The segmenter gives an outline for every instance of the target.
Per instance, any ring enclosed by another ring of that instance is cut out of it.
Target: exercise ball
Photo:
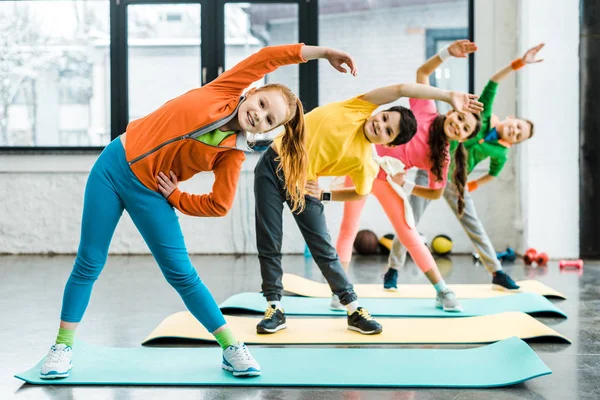
[[[379,249],[382,254],[389,254],[391,250],[394,237],[394,236],[395,235],[390,233],[385,235],[379,239]]]
[[[377,236],[373,231],[367,230],[360,230],[357,235],[354,242],[354,247],[357,252],[362,255],[366,255],[377,254],[378,250],[379,242]]]
[[[445,255],[451,253],[453,243],[451,238],[445,235],[438,235],[434,237],[431,243],[431,248],[434,253],[440,255]]]

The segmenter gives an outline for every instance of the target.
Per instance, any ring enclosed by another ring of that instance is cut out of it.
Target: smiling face
[[[281,91],[276,89],[271,89],[267,90],[253,90],[249,91],[245,100],[241,105],[238,111],[238,123],[242,130],[254,134],[267,132],[281,125],[286,122],[290,113],[286,99]]]
[[[511,144],[517,144],[531,137],[531,126],[526,120],[510,117],[507,118],[496,125],[496,128],[499,138]]]
[[[456,140],[463,143],[468,137],[472,135],[477,125],[477,120],[472,113],[464,113],[452,110],[451,110],[446,114],[446,118],[444,122],[444,132],[449,140]]]
[[[394,141],[394,140],[400,133],[400,126],[401,116],[399,112],[393,111],[382,111],[370,117],[365,123],[363,127],[364,134],[371,143],[376,144],[388,144]]]

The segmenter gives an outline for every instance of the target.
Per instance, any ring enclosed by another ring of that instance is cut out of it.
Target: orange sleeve
[[[215,177],[215,181],[210,194],[199,195],[186,193],[176,189],[167,199],[171,205],[186,215],[201,217],[221,217],[226,215],[231,208],[235,197],[239,177],[242,164],[245,159],[245,154],[241,151],[232,151],[225,151],[216,162],[216,166],[213,170]]]
[[[301,52],[304,43],[301,43],[288,45],[272,46],[265,47],[237,64],[232,68],[226,71],[208,85],[220,90],[223,90],[233,95],[241,95],[244,90],[253,83],[259,80],[269,73],[282,66],[302,63],[307,61],[302,57]]]

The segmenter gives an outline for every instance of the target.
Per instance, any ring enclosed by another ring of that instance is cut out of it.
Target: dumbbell
[[[523,257],[524,259],[525,264],[530,265],[533,263],[537,263],[540,266],[544,266],[547,264],[548,260],[548,256],[546,253],[542,252],[543,253],[538,253],[536,249],[532,248],[528,248]]]
[[[559,268],[561,269],[574,268],[579,270],[583,270],[583,260],[579,259],[577,260],[560,260],[559,263]]]
[[[507,261],[514,262],[516,259],[516,254],[512,248],[508,247],[505,251],[497,253],[497,259],[503,261]]]

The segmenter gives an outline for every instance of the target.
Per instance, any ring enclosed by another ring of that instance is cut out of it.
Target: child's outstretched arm
[[[475,191],[477,189],[483,185],[484,185],[492,181],[495,177],[489,174],[485,174],[479,178],[468,182],[467,187],[468,191],[471,192]]]
[[[542,43],[530,49],[526,52],[522,58],[518,58],[514,60],[509,64],[503,68],[497,71],[490,79],[492,81],[498,83],[512,73],[512,72],[517,70],[528,64],[538,63],[543,61],[543,59],[536,59],[537,54],[546,44]]]
[[[364,199],[367,195],[362,195],[357,192],[355,186],[351,186],[338,189],[334,189],[330,190],[331,196],[331,201],[339,202],[356,201]],[[320,200],[322,199],[322,195],[323,191],[319,186],[317,181],[308,181],[305,188],[307,194]]]
[[[417,71],[416,76],[416,82],[422,84],[429,85],[429,78],[438,67],[450,57],[462,58],[466,58],[468,54],[475,52],[477,49],[477,44],[465,39],[463,40],[458,40],[443,49],[437,54],[428,59]]]
[[[320,58],[328,60],[332,67],[342,73],[350,72],[354,76],[358,75],[354,60],[349,54],[342,51],[326,47],[318,46],[309,46],[303,45],[301,54],[304,59],[309,60],[318,59]],[[344,66],[344,63],[349,68],[349,72]]]
[[[334,68],[343,73],[347,72],[343,65],[345,64],[353,75],[356,75],[356,69],[354,61],[350,55],[344,52],[335,49],[318,46],[307,46],[301,43],[276,46],[269,46],[262,49],[243,60],[230,69],[226,71],[208,85],[218,89],[235,95],[239,94],[254,82],[260,80],[267,74],[282,66],[303,63],[315,59],[322,58],[327,59]]]
[[[415,83],[405,83],[379,88],[371,91],[363,95],[362,99],[377,105],[382,105],[390,103],[404,97],[420,99],[427,99],[443,101],[449,103],[456,110],[462,112],[472,112],[477,113],[483,110],[482,104],[477,101],[478,96],[471,94],[461,92],[444,90],[426,85]]]

